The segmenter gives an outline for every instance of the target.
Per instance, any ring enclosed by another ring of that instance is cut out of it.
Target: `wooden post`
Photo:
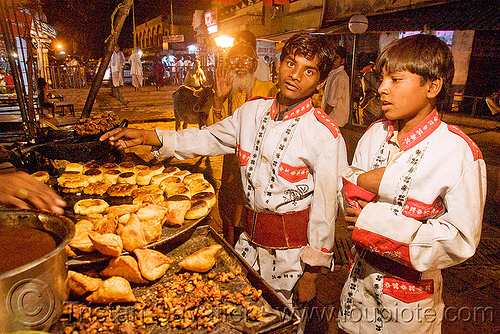
[[[20,77],[21,75],[20,70],[13,56],[13,52],[17,52],[14,37],[10,30],[11,28],[11,20],[8,14],[9,7],[4,1],[0,1],[0,25],[1,31],[4,37],[5,46],[7,53],[13,79],[18,102],[25,132],[30,140],[34,139],[35,133],[34,125],[29,118],[25,97],[25,91]]]
[[[81,115],[81,118],[90,117],[91,111],[102,82],[106,70],[109,64],[112,53],[116,45],[123,25],[125,20],[128,15],[134,0],[124,0],[115,10],[116,15],[111,33],[106,42],[106,52],[102,59],[98,70],[94,79]]]

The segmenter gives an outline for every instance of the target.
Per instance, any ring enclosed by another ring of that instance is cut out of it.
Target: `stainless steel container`
[[[0,227],[11,227],[15,226],[35,228],[53,236],[56,241],[55,249],[36,260],[4,273],[0,275],[0,333],[27,330],[34,330],[49,331],[52,325],[58,320],[62,313],[63,303],[68,298],[67,274],[65,246],[69,243],[74,234],[74,224],[68,218],[47,213],[23,210],[0,210]]]

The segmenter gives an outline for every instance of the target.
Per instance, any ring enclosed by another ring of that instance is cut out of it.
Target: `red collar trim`
[[[303,115],[312,109],[313,107],[311,98],[308,98],[292,109],[291,109],[286,112],[285,113],[283,117],[283,121],[298,117]],[[276,97],[275,100],[272,105],[271,108],[271,118],[274,120],[278,113]]]
[[[436,108],[431,113],[414,128],[403,137],[401,141],[401,149],[405,151],[415,146],[426,138],[438,128],[441,123]]]

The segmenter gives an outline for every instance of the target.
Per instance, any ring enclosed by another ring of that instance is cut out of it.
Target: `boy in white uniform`
[[[441,269],[461,263],[474,254],[480,239],[482,216],[486,193],[486,173],[485,164],[478,146],[458,128],[441,122],[435,108],[436,102],[444,95],[451,84],[454,72],[453,57],[447,45],[436,37],[428,35],[416,35],[392,42],[378,57],[375,67],[382,80],[379,89],[386,119],[373,124],[359,141],[351,167],[343,171],[344,195],[351,207],[346,209],[347,221],[353,225],[353,242],[356,249],[354,263],[342,292],[338,326],[347,333],[440,333],[444,307],[442,296],[442,284]]]
[[[289,39],[283,48],[279,76],[280,93],[274,98],[254,98],[237,109],[232,116],[203,129],[189,128],[178,132],[162,130],[149,131],[127,128],[113,130],[102,136],[101,140],[107,139],[118,148],[126,148],[134,145],[145,144],[156,147],[154,154],[158,157],[176,157],[182,159],[203,155],[211,156],[234,153],[239,156],[243,188],[248,210],[246,226],[235,248],[262,276],[275,290],[291,302],[292,290],[297,283],[297,299],[299,303],[311,301],[316,294],[315,283],[319,267],[333,268],[334,225],[337,214],[337,198],[341,188],[340,172],[347,166],[345,144],[338,128],[330,117],[321,110],[313,108],[310,97],[318,86],[324,83],[332,63],[332,52],[320,35],[298,34]]]

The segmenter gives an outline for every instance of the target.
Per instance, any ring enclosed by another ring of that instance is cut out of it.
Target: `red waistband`
[[[309,218],[309,206],[306,210],[284,213],[258,212],[246,207],[246,219],[244,223],[244,230],[251,242],[263,247],[281,249],[302,247],[307,245],[307,229]]]
[[[356,246],[356,250],[360,257],[370,265],[386,273],[404,280],[415,284],[419,284],[421,279],[422,273],[410,267],[408,267],[390,259],[369,251],[359,246]]]

